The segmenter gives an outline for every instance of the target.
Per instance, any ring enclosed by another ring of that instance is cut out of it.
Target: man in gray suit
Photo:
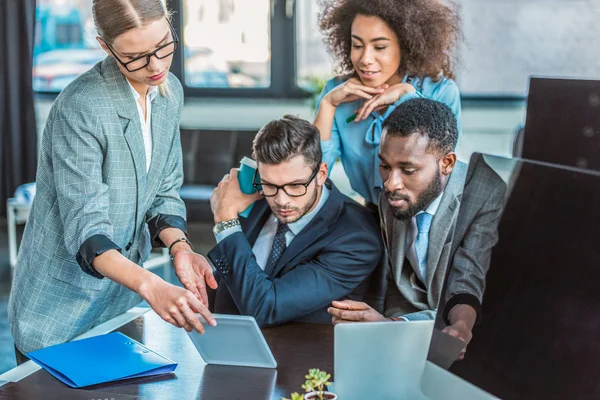
[[[448,281],[445,297],[444,318],[447,324],[446,332],[468,343],[479,312],[492,248],[497,243],[497,227],[502,211],[506,186],[499,176],[483,162],[467,177],[467,165],[458,161],[454,152],[458,137],[456,121],[450,109],[442,103],[427,99],[413,99],[399,105],[384,122],[380,151],[380,170],[384,183],[384,191],[380,200],[381,227],[388,258],[384,316],[365,303],[347,301],[335,302],[329,310],[334,323],[349,321],[382,321],[387,319],[409,321],[434,319],[446,277]],[[451,264],[450,276],[445,277]]]

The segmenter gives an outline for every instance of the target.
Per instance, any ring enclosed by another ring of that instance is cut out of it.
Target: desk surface
[[[333,373],[333,326],[298,323],[290,323],[275,327],[262,329],[265,337],[278,363],[277,370],[254,368],[206,365],[189,339],[186,332],[162,321],[154,312],[150,312],[117,329],[122,333],[137,340],[179,364],[174,374],[145,378],[89,387],[84,390],[70,389],[45,371],[41,370],[17,382],[0,387],[0,399],[14,400],[40,398],[47,400],[55,399],[142,399],[208,399],[212,400],[227,399],[278,399],[289,396],[291,392],[302,392],[301,386],[304,382],[304,376],[310,368],[317,368]]]

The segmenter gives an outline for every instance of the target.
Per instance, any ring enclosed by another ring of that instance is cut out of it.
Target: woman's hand
[[[173,256],[175,272],[180,281],[185,288],[193,294],[202,302],[205,307],[208,307],[208,298],[206,284],[213,289],[217,289],[218,285],[213,275],[212,268],[207,260],[202,256],[194,252],[187,246],[172,252]]]
[[[355,122],[358,122],[367,118],[371,112],[380,110],[394,103],[406,94],[416,92],[416,90],[410,83],[401,83],[386,88],[380,93],[365,101],[357,111],[356,114]]]
[[[194,329],[200,333],[204,333],[204,329],[197,312],[212,326],[216,326],[216,320],[205,305],[189,290],[171,284],[151,273],[151,278],[144,282],[139,293],[148,303],[157,314],[165,321],[177,327],[181,327],[190,332]]]
[[[383,93],[388,85],[385,84],[377,88],[374,88],[363,85],[361,81],[357,78],[351,78],[336,87],[324,96],[323,101],[328,103],[335,107],[339,106],[339,104],[355,101],[361,99],[370,100],[376,95]]]

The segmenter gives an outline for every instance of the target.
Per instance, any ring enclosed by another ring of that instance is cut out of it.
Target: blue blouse
[[[379,171],[379,162],[378,155],[382,124],[385,119],[399,104],[412,98],[424,97],[433,99],[448,105],[457,119],[459,135],[461,131],[461,110],[459,90],[453,80],[444,78],[437,82],[432,81],[429,77],[422,80],[417,78],[409,81],[418,91],[405,95],[389,107],[383,115],[376,111],[371,113],[367,119],[357,122],[346,122],[362,104],[362,100],[341,104],[336,108],[330,141],[321,141],[323,161],[327,163],[330,171],[333,164],[339,157],[353,189],[365,198],[367,202],[378,204],[380,192],[383,184]],[[326,83],[317,104],[317,110],[324,96],[334,88],[342,83],[344,79],[334,78]],[[402,82],[408,81],[406,75]]]

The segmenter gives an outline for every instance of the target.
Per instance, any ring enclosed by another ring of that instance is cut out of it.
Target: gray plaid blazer
[[[169,74],[167,95],[158,94],[153,101],[151,118],[153,147],[150,168],[146,173],[145,150],[137,106],[128,84],[112,57],[107,57],[64,89],[52,106],[42,138],[37,176],[37,192],[24,233],[18,257],[9,303],[9,319],[16,346],[24,353],[66,341],[136,305],[141,299],[136,293],[108,279],[99,279],[83,271],[76,258],[83,244],[97,234],[119,247],[124,255],[139,265],[148,257],[152,246],[147,222],[161,214],[177,216],[185,220],[185,206],[178,194],[183,178],[179,123],[183,102],[183,90],[175,75]]]
[[[385,310],[386,316],[404,316],[410,320],[435,319],[436,312],[443,293],[446,274],[450,267],[449,276],[443,303],[448,305],[442,310],[446,314],[454,304],[470,304],[479,312],[485,285],[485,276],[489,266],[492,247],[497,243],[498,237],[497,227],[504,207],[506,185],[498,175],[480,158],[473,157],[469,169],[462,161],[457,163],[446,186],[439,208],[432,221],[427,254],[427,273],[425,285],[416,277],[415,272],[409,262],[405,262],[405,244],[408,222],[400,221],[394,218],[391,208],[383,195],[380,202],[382,231],[388,259],[388,273]]]

